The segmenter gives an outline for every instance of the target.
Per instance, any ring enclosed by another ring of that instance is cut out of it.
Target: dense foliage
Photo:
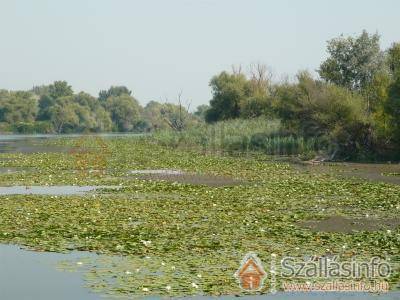
[[[315,78],[306,71],[299,72],[295,81],[286,80],[278,83],[272,83],[266,68],[260,65],[251,68],[250,76],[246,76],[240,72],[227,73],[223,72],[212,79],[210,85],[214,94],[209,108],[205,113],[206,121],[211,122],[239,118],[246,119],[257,116],[263,116],[268,119],[280,118],[286,134],[296,137],[319,139],[326,142],[326,153],[331,157],[338,157],[350,159],[400,159],[400,44],[394,44],[386,51],[381,51],[379,43],[379,34],[370,35],[365,31],[359,36],[346,38],[342,36],[328,42],[328,57],[321,65],[318,71],[320,78]]]
[[[60,133],[83,132],[108,132],[112,131],[125,132],[142,132],[154,129],[171,127],[175,129],[178,122],[181,130],[198,119],[193,116],[181,105],[166,103],[151,102],[143,108],[136,99],[132,96],[132,92],[123,86],[114,86],[107,90],[100,91],[98,99],[84,92],[75,94],[66,81],[57,81],[50,85],[35,87],[30,91],[10,91],[0,90],[0,130],[24,133]]]

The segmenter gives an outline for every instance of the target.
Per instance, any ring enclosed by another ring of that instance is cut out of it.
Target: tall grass
[[[296,137],[288,134],[283,130],[279,120],[268,120],[264,118],[257,118],[255,119],[238,119],[218,122],[214,124],[200,124],[179,132],[171,130],[164,130],[155,132],[151,137],[157,142],[169,147],[192,148],[200,148],[206,152],[218,152],[241,153],[254,151],[261,152],[271,155],[309,155],[322,149],[322,142],[317,138],[312,138],[306,139],[302,137]]]

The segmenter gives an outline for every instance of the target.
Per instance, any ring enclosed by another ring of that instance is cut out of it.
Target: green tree
[[[398,43],[392,46],[388,51],[388,59],[389,63],[390,71],[392,75],[392,81],[388,89],[388,99],[385,106],[385,111],[388,115],[389,123],[390,137],[396,146],[397,152],[399,156],[400,141],[400,76],[400,44]]]
[[[79,125],[79,117],[76,112],[77,105],[73,101],[71,97],[64,97],[57,100],[56,104],[49,108],[49,114],[50,120],[54,127],[57,133],[62,133],[74,131]]]
[[[31,90],[31,92],[38,96],[39,97],[43,96],[44,95],[48,95],[49,93],[49,85],[42,85],[40,86],[34,86]]]
[[[105,110],[102,106],[99,106],[95,108],[94,113],[96,117],[96,127],[95,131],[100,132],[108,132],[112,131],[112,128],[113,126],[111,118],[110,113]]]
[[[367,87],[372,81],[376,73],[383,69],[384,63],[384,58],[379,42],[380,38],[378,34],[370,35],[364,30],[360,36],[356,37],[346,37],[341,36],[328,41],[327,49],[329,56],[320,66],[318,73],[324,80],[355,91],[361,91]]]
[[[112,86],[107,90],[103,90],[99,92],[99,96],[98,98],[101,102],[105,102],[110,96],[118,97],[125,94],[131,96],[132,93],[127,87],[123,86]]]
[[[205,104],[201,105],[200,105],[196,108],[196,112],[195,110],[194,115],[198,117],[202,120],[205,120],[205,118],[207,111],[210,107],[209,105]]]
[[[156,101],[151,101],[147,103],[148,104],[144,107],[143,114],[145,119],[150,123],[151,127],[153,130],[164,129],[168,128],[168,126],[161,116],[161,111],[163,106],[164,105]]]
[[[72,87],[65,81],[55,81],[54,83],[47,86],[34,87],[32,90],[36,95],[40,96],[39,101],[39,105],[38,120],[43,121],[51,119],[51,114],[50,109],[55,105],[58,98],[72,96],[73,92]]]
[[[110,112],[111,118],[115,125],[115,129],[122,132],[132,131],[136,124],[140,119],[140,106],[137,100],[127,94],[123,94],[119,96],[111,96],[107,98],[105,105],[106,110]]]
[[[210,84],[213,96],[210,102],[210,108],[206,114],[206,122],[214,122],[220,120],[232,119],[240,117],[240,105],[251,93],[251,88],[245,75],[241,74],[230,74],[226,72],[222,72],[221,74],[212,78]]]
[[[71,96],[73,95],[73,91],[71,86],[65,81],[55,81],[53,84],[49,85],[49,90],[48,88],[49,95],[51,98],[56,99],[62,97]]]
[[[12,125],[19,122],[34,122],[38,112],[37,101],[33,94],[29,92],[21,91],[12,92],[4,91],[0,91],[0,122],[6,122]]]
[[[38,107],[39,107],[38,120],[42,121],[51,119],[50,118],[50,108],[56,103],[56,99],[52,98],[50,95],[46,94],[45,94],[40,97]]]
[[[361,96],[341,87],[335,85],[314,80],[310,74],[306,72],[300,72],[298,75],[298,83],[292,84],[286,83],[277,88],[275,107],[285,126],[295,135],[300,135],[306,137],[325,137],[335,148],[334,154],[342,156],[354,157],[364,150],[370,150],[371,146],[371,140],[368,119],[366,112],[365,105]]]
[[[389,69],[391,73],[394,77],[399,77],[400,75],[400,43],[395,43],[388,49],[387,54],[388,52],[388,57],[387,62],[388,60]]]
[[[150,101],[145,107],[143,112],[145,120],[148,122],[153,130],[164,129],[169,129],[180,130],[191,126],[197,122],[193,115],[188,112],[183,106],[170,103],[161,103],[154,101]]]

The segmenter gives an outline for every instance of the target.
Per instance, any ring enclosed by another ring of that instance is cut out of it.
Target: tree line
[[[181,104],[163,103],[152,101],[143,107],[139,103],[132,95],[131,91],[123,86],[113,86],[106,90],[100,91],[98,98],[84,92],[74,93],[72,87],[65,81],[57,81],[52,84],[43,86],[38,86],[29,91],[14,91],[0,90],[0,130],[21,133],[69,133],[92,132],[147,132],[153,130],[171,128],[176,129],[199,121]]]
[[[269,69],[264,64],[252,64],[246,73],[239,67],[233,67],[231,72],[224,71],[212,78],[210,82],[212,97],[208,105],[200,105],[194,113],[190,113],[188,108],[183,106],[179,95],[179,105],[152,101],[142,107],[129,89],[123,86],[113,86],[106,90],[100,91],[97,97],[84,92],[74,93],[71,86],[65,81],[57,81],[50,85],[38,86],[28,91],[14,91],[0,90],[0,132],[9,131],[23,133],[136,132],[146,132],[161,129],[170,129],[175,132],[180,132],[200,122],[213,123],[226,120],[262,118],[273,121],[279,120],[282,125],[279,136],[304,139],[317,139],[321,144],[318,148],[329,148],[330,155],[349,159],[360,158],[400,159],[400,43],[394,43],[387,49],[381,50],[379,35],[363,31],[359,36],[340,36],[327,42],[328,58],[321,63],[316,76],[307,71],[300,71],[294,80],[287,79],[275,82]]]
[[[223,120],[239,118],[247,119],[256,117],[275,118],[280,119],[283,125],[280,135],[310,138],[318,138],[326,143],[332,155],[345,158],[378,158],[400,159],[400,43],[393,43],[389,49],[381,50],[379,35],[363,32],[359,36],[353,37],[340,36],[329,41],[327,46],[328,58],[322,62],[317,72],[319,76],[316,78],[306,71],[300,71],[294,80],[286,80],[276,83],[271,80],[271,74],[265,66],[258,64],[250,66],[250,72],[244,74],[240,67],[233,68],[232,72],[223,72],[212,78],[210,84],[213,96],[209,106],[201,109],[206,121],[211,123]]]

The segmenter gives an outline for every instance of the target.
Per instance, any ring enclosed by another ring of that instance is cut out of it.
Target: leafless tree
[[[187,112],[189,112],[191,101],[187,101],[186,105],[186,109],[184,106],[183,108],[182,100],[182,96],[183,92],[181,91],[180,91],[177,98],[178,102],[178,117],[175,119],[170,120],[167,115],[167,111],[164,109],[162,109],[161,114],[164,118],[165,122],[174,130],[178,131],[182,131],[184,128],[185,130],[187,114],[184,113],[184,109]],[[166,97],[165,100],[165,104],[166,104],[170,103]]]
[[[237,65],[238,66],[233,65],[231,66],[232,70],[232,73],[235,75],[241,75],[242,73],[242,68],[241,64]]]
[[[267,91],[271,83],[272,79],[272,75],[273,75],[271,71],[268,67],[267,65],[260,63],[251,63],[249,67],[250,81],[254,84],[254,88],[259,90],[262,91]]]

